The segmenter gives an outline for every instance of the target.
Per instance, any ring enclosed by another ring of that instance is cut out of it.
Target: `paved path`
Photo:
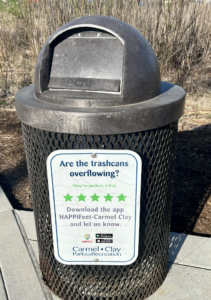
[[[14,211],[0,186],[0,300],[58,300],[60,299],[52,294],[42,281],[38,260],[38,248],[36,232],[34,222],[34,216],[33,212],[23,211]],[[211,239],[207,238],[175,233],[170,233],[170,240],[169,267],[169,272],[166,279],[163,284],[152,296],[147,299],[151,300],[211,300]]]

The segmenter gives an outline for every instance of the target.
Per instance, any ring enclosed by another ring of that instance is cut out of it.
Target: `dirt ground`
[[[211,236],[211,123],[211,111],[206,104],[209,99],[192,99],[186,102],[186,110],[184,115],[179,122],[179,130],[177,142],[176,165],[174,185],[174,197],[173,201],[171,230],[177,232],[182,232],[190,234],[197,234],[207,236]],[[0,109],[0,184],[15,209],[32,210],[32,204],[30,194],[29,182],[24,151],[23,141],[20,123],[16,116],[15,110]]]

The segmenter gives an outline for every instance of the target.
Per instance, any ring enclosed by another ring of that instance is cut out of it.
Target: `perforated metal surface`
[[[61,298],[66,300],[81,299],[87,300],[116,299],[145,299],[155,291],[162,283],[167,273],[170,223],[172,196],[172,181],[176,135],[177,131],[177,121],[166,126],[149,131],[118,135],[94,136],[77,135],[49,132],[22,124],[29,176],[35,217],[39,248],[40,262],[43,277],[47,285]],[[139,253],[137,260],[133,264],[126,266],[67,266],[60,263],[54,258],[53,249],[51,223],[46,166],[46,159],[51,152],[58,149],[129,149],[138,153],[142,159],[142,175],[141,198]]]

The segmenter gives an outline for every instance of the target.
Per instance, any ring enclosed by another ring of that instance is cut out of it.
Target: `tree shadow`
[[[170,264],[175,262],[180,251],[187,237],[187,235],[186,234],[176,233],[172,233],[171,231],[169,241],[169,262]]]
[[[172,265],[175,263],[176,263],[176,259],[178,259],[179,253],[188,235],[179,233],[171,232],[169,238],[169,249],[168,266],[168,273],[171,272]]]
[[[178,133],[176,158],[174,182],[174,191],[172,211],[171,231],[182,233],[183,232],[188,234],[201,233],[208,235],[211,235],[211,223],[208,219],[206,228],[204,223],[197,222],[211,194],[211,133],[210,126],[206,126],[201,130],[183,131]],[[211,215],[209,220],[211,221]]]

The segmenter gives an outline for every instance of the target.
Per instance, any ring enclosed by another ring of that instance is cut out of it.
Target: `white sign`
[[[62,263],[68,265],[128,265],[134,262],[137,258],[138,254],[139,232],[140,206],[141,170],[141,158],[135,152],[127,150],[58,150],[50,154],[47,160],[47,167],[51,212],[54,250],[54,254],[57,260]]]

